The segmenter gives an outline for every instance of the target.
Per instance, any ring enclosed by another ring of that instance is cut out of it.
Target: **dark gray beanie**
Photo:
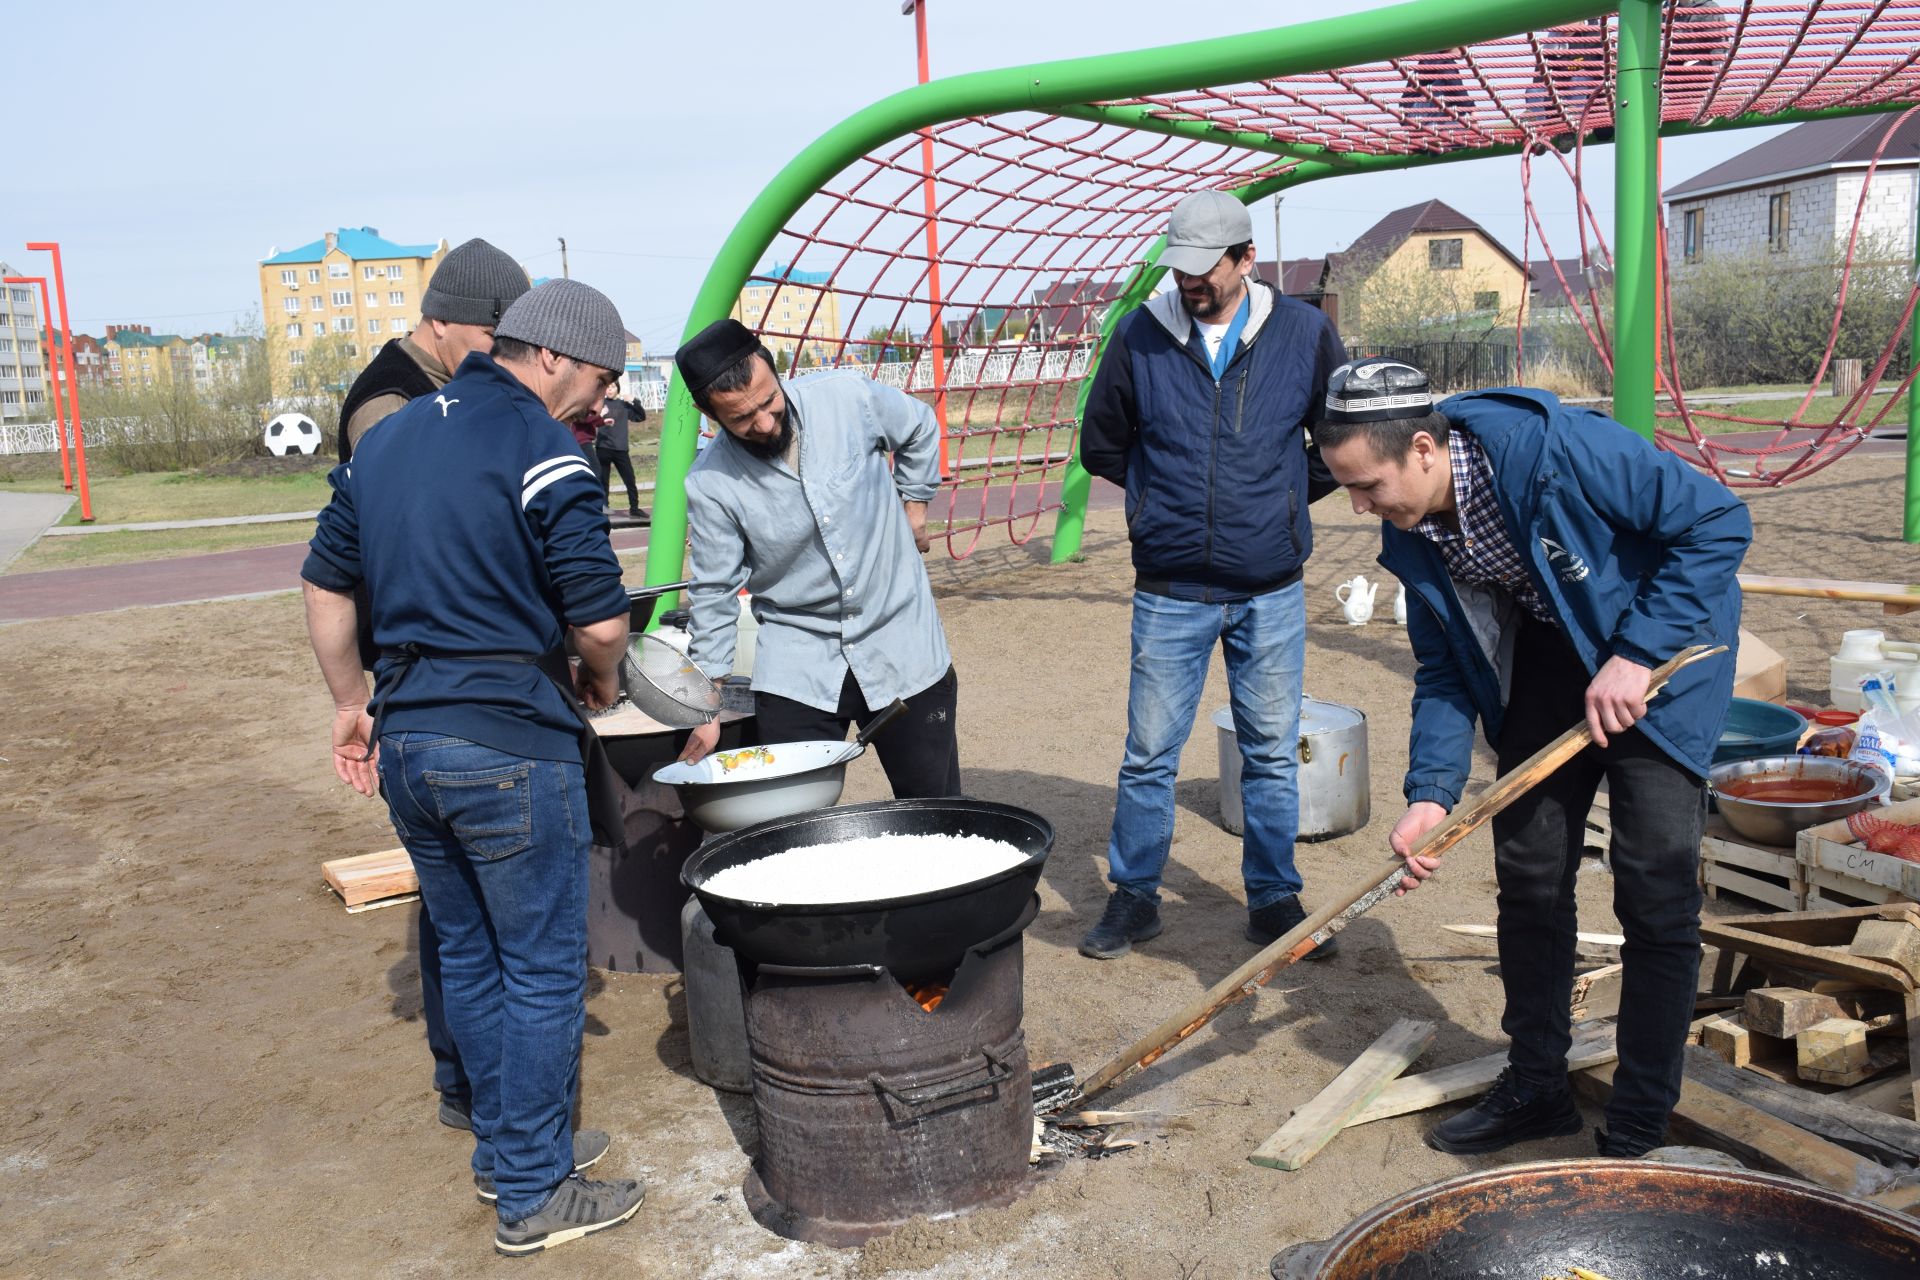
[[[527,274],[511,257],[481,238],[469,239],[449,252],[433,273],[420,305],[423,319],[438,319],[444,322],[494,327],[514,301],[530,290]]]
[[[625,368],[626,349],[625,330],[616,308],[605,295],[577,281],[566,278],[547,281],[529,291],[511,305],[495,327],[495,337],[514,339],[615,372]]]

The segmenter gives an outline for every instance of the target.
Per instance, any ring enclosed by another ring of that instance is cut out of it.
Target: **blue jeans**
[[[1155,900],[1171,844],[1179,757],[1194,724],[1215,642],[1222,644],[1242,766],[1242,796],[1245,819],[1242,872],[1250,911],[1299,893],[1302,885],[1293,861],[1298,822],[1296,757],[1304,662],[1304,588],[1298,583],[1244,601],[1207,604],[1136,591],[1133,602],[1127,738],[1108,853],[1110,882]]]
[[[493,1177],[501,1221],[517,1221],[539,1207],[572,1170],[571,1122],[584,1021],[587,875],[590,832],[581,764],[521,758],[451,736],[398,731],[381,738],[380,770],[396,831],[409,851],[437,931],[445,1017],[472,1086],[473,1171]]]

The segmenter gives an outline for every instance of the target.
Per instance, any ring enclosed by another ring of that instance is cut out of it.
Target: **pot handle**
[[[868,1080],[879,1092],[908,1109],[914,1109],[985,1088],[997,1086],[1010,1080],[1014,1074],[1012,1068],[985,1049],[980,1049],[981,1054],[988,1064],[987,1076],[976,1080],[965,1080],[929,1091],[906,1093],[888,1084],[877,1072],[869,1074]]]
[[[760,972],[774,975],[807,978],[838,977],[879,977],[887,972],[883,966],[870,963],[860,963],[841,965],[815,966],[785,965],[775,963],[761,962],[755,966]]]
[[[1269,1273],[1273,1280],[1314,1280],[1320,1273],[1330,1242],[1323,1240],[1296,1243],[1276,1253],[1271,1260]]]
[[[1007,928],[985,940],[971,945],[968,949],[971,953],[985,954],[1022,934],[1034,921],[1040,909],[1040,898],[1036,891],[1015,922]]]

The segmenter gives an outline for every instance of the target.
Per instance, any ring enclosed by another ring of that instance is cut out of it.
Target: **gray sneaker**
[[[562,1182],[540,1208],[516,1222],[501,1222],[496,1229],[496,1252],[509,1256],[525,1256],[621,1224],[634,1215],[645,1197],[645,1187],[635,1180],[588,1181],[575,1173]]]
[[[573,1139],[574,1173],[578,1174],[594,1164],[605,1155],[610,1146],[610,1137],[605,1131],[593,1130],[575,1131]],[[476,1196],[479,1200],[486,1203],[496,1203],[498,1197],[492,1177],[488,1174],[475,1173]]]

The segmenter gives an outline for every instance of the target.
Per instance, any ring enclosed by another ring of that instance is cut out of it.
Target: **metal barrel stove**
[[[742,1191],[751,1212],[764,1227],[789,1238],[843,1246],[858,1245],[917,1216],[940,1217],[1012,1202],[1030,1184],[1031,1080],[1023,1028],[1023,933],[1038,911],[1036,884],[1054,835],[1047,821],[1020,808],[953,797],[830,808],[749,828],[706,845],[684,872],[723,941],[740,955],[759,1149]],[[872,835],[978,835],[1012,844],[1028,855],[1019,865],[984,879],[912,897],[815,906],[755,903],[714,895],[703,886],[719,870],[787,850]]]

